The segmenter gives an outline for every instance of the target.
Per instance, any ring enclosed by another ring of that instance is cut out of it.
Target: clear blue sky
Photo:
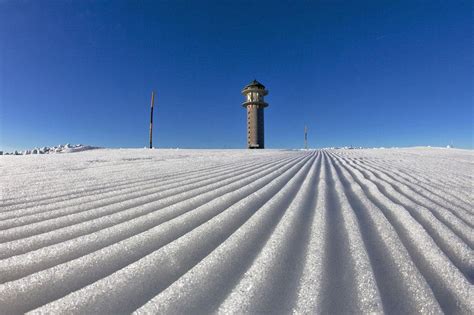
[[[32,1],[0,1],[0,114],[1,134],[0,149],[18,149],[65,143],[80,143],[110,147],[142,147],[147,146],[150,92],[157,90],[154,143],[158,147],[207,148],[244,148],[246,144],[245,113],[241,88],[255,78],[270,90],[266,100],[271,104],[265,111],[266,145],[270,148],[302,148],[304,124],[309,126],[309,143],[311,147],[342,146],[406,146],[421,145],[444,146],[452,142],[457,147],[473,148],[473,92],[472,1],[464,1],[132,1]]]

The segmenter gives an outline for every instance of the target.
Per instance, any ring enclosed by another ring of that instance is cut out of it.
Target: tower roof
[[[244,87],[244,90],[248,88],[257,87],[255,88],[265,89],[265,86],[256,80],[254,78],[254,80]]]

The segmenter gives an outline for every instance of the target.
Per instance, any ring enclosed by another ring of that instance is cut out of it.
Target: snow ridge
[[[38,156],[34,160],[3,156],[0,168],[1,191],[0,216],[0,314],[41,313],[125,313],[204,314],[211,313],[474,313],[474,213],[472,205],[474,155],[471,151],[411,148],[403,149],[279,151],[213,150],[92,150],[70,155]],[[47,181],[34,176],[45,172],[51,173]]]

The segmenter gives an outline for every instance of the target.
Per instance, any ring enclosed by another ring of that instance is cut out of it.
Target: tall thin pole
[[[153,123],[153,118],[154,100],[154,91],[152,91],[151,96],[151,106],[150,121],[149,138],[149,148],[152,149],[152,141]]]
[[[304,131],[304,137],[305,145],[305,149],[308,149],[307,142],[307,133],[308,129],[307,126],[305,126]]]

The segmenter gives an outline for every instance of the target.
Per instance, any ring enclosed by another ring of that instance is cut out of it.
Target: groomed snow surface
[[[105,149],[58,155],[0,156],[1,193],[0,230],[0,313],[61,313],[65,314],[126,313],[194,314],[215,312],[224,313],[398,313],[474,313],[474,229],[473,192],[474,152],[454,149],[414,148],[404,149],[328,150],[315,151],[181,150]]]

